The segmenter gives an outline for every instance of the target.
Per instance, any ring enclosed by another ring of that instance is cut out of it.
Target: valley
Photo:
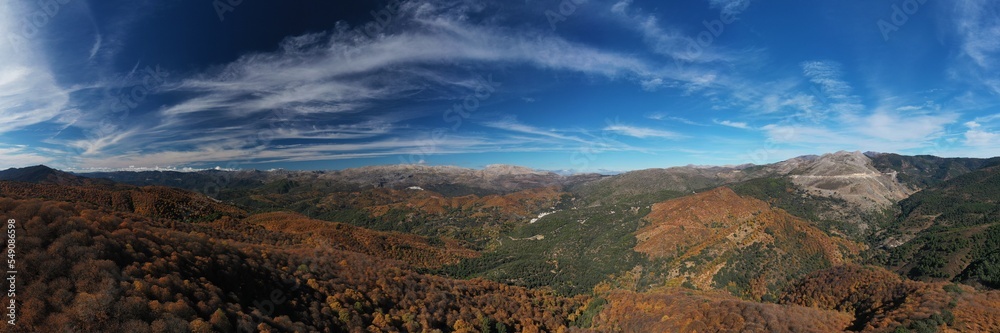
[[[840,151],[820,156],[805,156],[769,165],[648,169],[614,175],[582,174],[566,176],[519,167],[494,165],[481,170],[406,165],[327,171],[240,171],[67,173],[42,166],[0,171],[0,215],[18,219],[25,263],[23,321],[30,330],[217,331],[359,332],[363,331],[520,332],[752,331],[821,332],[986,332],[1000,330],[1000,244],[1000,159],[958,159]]]
[[[776,1],[734,0],[474,0],[254,1],[0,0],[0,221],[7,221],[4,321],[0,333],[516,333],[814,333],[1000,333],[1000,0]]]

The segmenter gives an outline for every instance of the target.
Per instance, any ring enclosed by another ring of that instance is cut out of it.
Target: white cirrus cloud
[[[485,68],[483,76],[490,77],[488,69],[524,66],[544,70],[564,71],[612,80],[623,80],[640,84],[671,75],[647,60],[567,40],[549,32],[522,27],[497,26],[494,21],[473,22],[469,16],[478,6],[454,5],[459,2],[414,0],[405,3],[393,19],[393,25],[376,38],[360,36],[342,22],[333,30],[286,38],[275,51],[245,54],[232,62],[186,78],[177,78],[161,87],[181,99],[156,110],[138,133],[135,126],[102,131],[101,136],[70,142],[70,146],[83,150],[88,157],[111,156],[122,152],[145,151],[151,154],[159,150],[200,149],[198,143],[186,139],[197,137],[211,142],[215,149],[240,149],[256,140],[239,138],[252,137],[261,125],[252,121],[280,112],[288,118],[322,119],[347,124],[374,118],[384,120],[387,126],[399,126],[399,120],[383,114],[389,112],[410,112],[403,121],[428,115],[420,110],[395,110],[375,107],[421,94],[420,98],[445,100],[480,92],[484,80],[493,83],[492,79],[470,79],[470,74],[456,68]],[[353,133],[341,131],[311,132],[298,128],[305,123],[270,125],[274,139],[372,139],[396,135],[407,131]],[[578,137],[557,133],[531,132],[529,127],[496,123],[512,130],[527,131],[550,139],[581,143],[587,141]],[[217,128],[220,122],[235,126],[248,124],[244,130],[236,127]],[[190,154],[176,157],[186,160],[207,154]],[[137,114],[131,120],[143,122]]]
[[[963,74],[957,76],[963,79],[971,80],[980,84],[987,89],[991,94],[1000,95],[1000,82],[997,78],[1000,74],[1000,5],[996,1],[986,0],[954,0],[955,12],[954,20],[956,32],[961,41],[961,53],[966,56],[958,67]],[[971,66],[964,64],[971,62]]]
[[[352,107],[369,101],[390,99],[431,87],[450,87],[471,84],[465,77],[456,77],[424,69],[439,66],[461,64],[521,64],[543,69],[570,71],[616,79],[621,78],[649,81],[655,67],[631,56],[601,50],[548,34],[470,23],[462,18],[444,14],[432,4],[415,2],[404,5],[394,26],[404,27],[374,39],[358,39],[349,29],[306,35],[285,39],[278,51],[245,55],[216,73],[182,81],[175,89],[195,92],[198,96],[164,109],[162,113],[169,116],[194,112],[215,111],[237,112],[242,115],[276,109],[303,113],[316,112],[348,112],[357,110]]]
[[[604,128],[605,131],[609,131],[632,137],[644,139],[649,138],[678,139],[684,138],[684,135],[674,132],[626,125],[614,124]]]
[[[857,131],[870,137],[891,142],[925,142],[939,137],[945,133],[945,126],[956,122],[959,115],[952,113],[930,114],[905,114],[897,112],[879,110],[861,119],[858,123],[853,125]]]
[[[16,167],[23,167],[44,164],[51,164],[54,160],[53,158],[36,153],[29,150],[23,146],[12,146],[4,145],[0,147],[0,169]]]
[[[828,150],[865,150],[898,152],[906,150],[929,147],[935,141],[945,136],[947,126],[956,122],[958,118],[958,114],[948,113],[935,115],[929,114],[912,114],[906,115],[894,112],[879,110],[865,117],[849,118],[833,123],[821,125],[809,124],[770,124],[761,128],[772,142],[784,144],[824,147]]]
[[[4,36],[0,42],[0,120],[0,133],[22,129],[27,126],[49,121],[64,123],[73,121],[64,116],[69,108],[70,91],[61,87],[45,61],[46,57],[40,54],[36,39],[24,36],[22,24],[28,24],[23,19],[28,8],[22,8],[19,2],[12,2],[0,7],[0,36]]]
[[[613,13],[621,15],[624,15],[628,9],[628,7],[632,4],[632,0],[620,0],[611,7],[612,14]]]
[[[734,12],[739,12],[745,9],[750,6],[751,0],[709,0],[710,5],[714,8],[717,8],[723,11]]]
[[[533,135],[554,139],[566,142],[572,142],[586,144],[590,144],[591,142],[577,136],[565,134],[561,131],[557,131],[553,129],[548,130],[525,124],[522,123],[513,118],[504,118],[506,119],[495,121],[489,121],[481,123],[481,125],[492,128],[507,131]]]
[[[804,74],[813,83],[819,86],[821,90],[827,97],[835,99],[845,99],[849,98],[852,91],[852,87],[847,82],[842,79],[842,73],[840,64],[829,61],[808,61],[801,64]]]
[[[655,112],[653,113],[649,113],[644,116],[645,118],[653,120],[662,121],[668,120],[677,122],[688,125],[697,126],[709,126],[709,125],[697,122],[684,117],[672,116],[667,113],[661,112]]]
[[[750,129],[750,127],[747,123],[743,122],[737,122],[726,120],[718,121],[720,120],[714,120],[715,123],[721,125],[729,127],[737,128],[742,129]]]
[[[957,8],[956,13],[956,25],[963,39],[962,51],[968,56],[979,66],[983,68],[997,68],[996,58],[1000,53],[1000,12],[995,1],[985,0],[956,0],[955,4]]]

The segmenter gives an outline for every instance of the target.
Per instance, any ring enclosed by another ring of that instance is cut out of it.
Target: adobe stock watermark
[[[203,186],[201,193],[213,198],[219,198],[225,188],[234,183],[234,179],[243,164],[250,164],[252,155],[267,149],[272,142],[277,138],[282,125],[292,119],[291,111],[283,110],[272,112],[269,117],[264,120],[268,126],[243,139],[242,143],[238,145],[242,148],[251,147],[247,153],[245,162],[233,161],[227,162],[224,167],[219,168],[224,172],[214,173],[212,180]]]
[[[493,81],[492,75],[478,76],[475,80],[476,83],[472,92],[465,96],[461,102],[454,103],[451,108],[444,111],[441,118],[447,123],[452,124],[450,127],[442,127],[432,130],[428,139],[423,141],[417,151],[406,156],[400,156],[399,158],[402,164],[422,164],[427,156],[437,153],[438,147],[447,141],[450,132],[454,132],[458,130],[466,119],[470,118],[473,113],[480,109],[482,102],[494,96],[498,87],[503,83]]]
[[[356,36],[365,36],[369,39],[374,39],[378,37],[390,27],[394,22],[399,13],[401,7],[411,0],[391,0],[385,7],[379,10],[373,10],[369,12],[373,20],[354,28],[352,34]]]
[[[287,280],[281,282],[286,285],[291,285],[287,288],[278,288],[271,291],[263,301],[255,299],[252,303],[254,308],[260,311],[260,317],[252,317],[252,322],[248,323],[253,326],[251,327],[238,323],[237,332],[257,332],[257,327],[266,320],[264,319],[275,315],[276,307],[288,302],[290,298],[290,294],[301,288],[301,284],[296,280]]]
[[[575,13],[579,6],[585,4],[589,0],[563,0],[553,9],[549,9],[544,12],[544,14],[552,30],[555,31],[558,23],[566,21],[567,17],[571,16]]]
[[[53,18],[55,18],[61,10],[62,6],[66,5],[73,0],[42,0],[33,3],[37,6],[19,21],[21,21],[17,28],[12,33],[7,36],[12,48],[17,52],[21,51],[27,43],[27,40],[35,38],[43,28],[49,24]]]
[[[146,66],[141,72],[143,77],[138,81],[142,84],[136,84],[122,89],[118,89],[115,94],[110,95],[112,103],[111,109],[113,113],[125,112],[126,114],[133,109],[146,100],[150,93],[155,91],[156,89],[164,84],[171,74],[160,67],[159,64],[154,66]]]
[[[793,143],[800,140],[799,135],[801,134],[797,129],[796,124],[813,124],[821,122],[825,117],[810,110],[803,110],[807,112],[796,113],[788,117],[778,125],[770,125],[763,128],[769,134],[769,138],[765,142],[763,147],[748,151],[744,156],[744,161],[757,165],[761,165],[770,163],[770,159],[779,153],[781,144],[786,144]],[[822,101],[826,101],[829,97],[820,91],[818,87],[814,86],[811,89],[814,93],[816,97]]]
[[[379,10],[375,10],[369,11],[374,20],[354,29],[354,35],[364,35],[370,38],[374,38],[387,29],[392,24],[394,19],[398,14],[399,10],[402,5],[411,0],[390,0],[385,7]],[[212,6],[218,17],[220,22],[224,22],[227,14],[236,10],[236,8],[243,4],[245,0],[213,0]]]
[[[110,114],[100,120],[97,130],[97,134],[101,136],[109,134],[113,128],[117,127],[115,123],[119,123],[128,118],[132,111],[148,98],[149,95],[165,84],[171,74],[163,69],[158,65],[153,66],[147,66],[140,71],[131,74],[122,79],[123,88],[118,89],[113,93],[105,90],[106,100],[110,105]],[[133,81],[130,77],[138,72],[142,75],[140,79]],[[127,82],[139,82],[132,85],[126,85]]]
[[[703,20],[702,23],[705,29],[701,31],[693,38],[687,38],[687,46],[684,50],[681,57],[675,57],[675,64],[678,68],[682,67],[682,59],[688,62],[692,62],[697,59],[703,56],[706,50],[712,46],[718,38],[725,33],[726,27],[734,23],[739,20],[738,16],[748,9],[753,1],[748,0],[739,2],[739,5],[730,7],[728,6],[720,10],[719,18],[710,20]]]
[[[591,141],[574,152],[570,155],[570,163],[575,171],[584,171],[589,169],[591,164],[597,160],[599,155],[608,148],[621,143],[617,139],[619,134],[611,129],[621,126],[620,121],[616,118],[614,121],[606,119],[607,126],[602,130],[600,135],[596,141]]]
[[[786,126],[775,130],[772,136],[766,140],[763,147],[747,152],[743,159],[747,162],[756,165],[763,165],[768,163],[772,156],[775,156],[779,149],[779,145],[782,143],[793,142],[796,136],[796,131],[794,127]]]
[[[400,13],[400,9],[411,0],[391,0],[386,6],[379,10],[373,10],[369,12],[373,20],[361,25],[356,26],[349,32],[346,33],[350,35],[350,40],[361,40],[370,41],[378,39],[384,33],[396,22]],[[356,47],[345,47],[340,54],[344,62],[350,61],[356,56],[360,49]]]
[[[243,4],[244,0],[215,0],[212,2],[212,6],[216,13],[220,21],[220,22],[224,22],[226,14],[235,10],[235,8]]]
[[[892,4],[891,8],[892,10],[887,20],[885,19],[880,19],[875,23],[883,37],[884,41],[888,42],[890,39],[890,34],[899,30],[900,27],[908,23],[911,16],[917,14],[920,9],[928,0],[906,0],[899,4]]]

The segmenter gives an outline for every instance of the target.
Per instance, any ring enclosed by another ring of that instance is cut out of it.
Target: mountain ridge
[[[40,183],[62,185],[113,185],[112,181],[106,179],[102,179],[83,177],[70,173],[54,169],[44,165],[37,165],[33,166],[20,168],[11,168],[0,171],[0,180],[33,183]]]
[[[192,173],[121,173],[110,175],[146,186],[113,183],[101,185],[41,167],[7,172],[13,180],[0,180],[0,211],[18,219],[24,254],[48,269],[27,269],[26,311],[53,315],[28,317],[28,325],[46,331],[72,327],[136,331],[244,329],[266,331],[440,330],[445,331],[565,331],[570,332],[724,330],[908,332],[1000,330],[1000,314],[988,308],[1000,303],[1000,291],[992,291],[1000,280],[1000,228],[994,220],[1000,170],[987,159],[953,159],[850,152],[798,157],[763,166],[682,167],[640,170],[613,176],[566,176],[509,165],[490,166],[481,170],[419,166],[388,166],[335,171],[207,171]],[[293,301],[274,305],[275,313],[255,305],[275,283],[299,287],[281,290]],[[80,321],[80,312],[106,318],[131,308],[126,320]],[[80,253],[79,248],[89,248],[80,263],[67,263],[62,253]],[[900,247],[885,244],[904,235]],[[870,262],[885,268],[856,268]],[[129,306],[94,307],[118,302]],[[174,183],[197,192],[165,186]]]

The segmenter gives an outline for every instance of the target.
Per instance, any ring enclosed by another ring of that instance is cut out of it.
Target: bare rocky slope
[[[793,159],[775,164],[772,168],[780,174],[785,174],[797,185],[818,195],[842,199],[867,211],[883,209],[909,196],[917,190],[900,182],[895,171],[882,172],[875,168],[871,158],[860,152],[839,152],[820,156],[814,159]]]
[[[94,329],[188,326],[193,331],[255,324],[259,330],[342,331],[377,330],[520,331],[734,331],[997,331],[996,292],[981,292],[972,288],[995,289],[1000,283],[997,170],[995,161],[840,152],[819,156],[804,156],[764,166],[694,167],[643,170],[612,176],[568,176],[511,166],[491,166],[481,170],[415,165],[382,166],[336,171],[230,171],[113,173],[113,180],[127,179],[138,185],[176,184],[203,192],[196,194],[161,186],[91,185],[85,178],[40,167],[1,173],[14,181],[0,181],[0,206],[25,221],[23,234],[45,238],[24,241],[26,254],[39,244],[52,244],[34,250],[37,267],[60,267],[29,276],[26,292],[38,300],[24,308],[49,309],[56,314],[27,320],[41,332],[79,324]],[[100,290],[72,289],[90,285],[119,286],[97,300],[101,305],[119,295],[130,298],[124,310],[143,303],[126,322],[106,322],[99,327],[79,315],[102,307],[91,306]],[[311,288],[290,297],[274,317],[252,306],[270,288],[261,283],[279,275]],[[111,283],[66,280],[52,273],[67,272],[84,279],[102,276],[86,272],[87,267],[119,268]],[[884,211],[889,218],[871,220],[873,229],[850,233],[852,219]],[[892,271],[851,268],[850,263],[873,263]],[[87,262],[74,253],[100,255]],[[75,249],[81,244],[95,247],[82,252]],[[438,298],[445,289],[455,297]],[[238,269],[242,261],[255,269]]]
[[[876,168],[872,158],[860,152],[846,152],[842,151],[819,156],[807,155],[768,165],[752,166],[748,165],[725,167],[695,167],[691,166],[634,171],[581,184],[575,190],[597,198],[611,196],[635,196],[667,190],[687,193],[753,179],[786,177],[811,195],[840,199],[864,211],[873,211],[886,208],[920,189],[917,184],[903,184],[897,176],[898,172],[889,168],[882,170]]]
[[[479,170],[452,166],[400,165],[373,166],[332,171],[225,171],[209,170],[190,173],[168,172],[112,172],[79,174],[87,177],[104,178],[134,185],[164,185],[205,192],[207,183],[227,189],[250,189],[278,182],[295,182],[297,187],[315,187],[339,191],[352,191],[367,188],[384,188],[401,189],[419,187],[449,196],[500,194],[547,186],[561,186],[599,203],[601,198],[640,196],[666,191],[691,192],[762,177],[788,177],[796,184],[816,195],[842,199],[866,211],[881,209],[909,196],[927,185],[912,178],[928,178],[921,173],[946,172],[953,176],[976,169],[983,160],[969,159],[945,160],[956,166],[944,171],[935,171],[945,162],[927,161],[914,157],[889,158],[899,155],[853,152],[838,152],[819,156],[803,156],[772,164],[757,166],[748,165],[707,167],[693,166],[638,170],[611,176],[584,174],[565,176],[550,172],[509,165],[491,165]]]

